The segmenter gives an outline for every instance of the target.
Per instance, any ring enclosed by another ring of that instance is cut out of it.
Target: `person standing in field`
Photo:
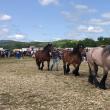
[[[52,64],[50,70],[51,68],[51,72],[53,68],[55,65],[57,72],[58,70],[58,65],[61,58],[59,51],[56,49],[54,49],[51,54],[52,60]]]

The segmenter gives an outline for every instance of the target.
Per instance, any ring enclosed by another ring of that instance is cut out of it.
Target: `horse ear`
[[[48,46],[52,46],[52,43],[48,43]]]
[[[85,48],[84,44],[81,44],[83,49],[84,48]]]
[[[80,48],[85,48],[84,44],[78,44],[77,47]]]
[[[50,46],[52,46],[52,43],[50,43]]]

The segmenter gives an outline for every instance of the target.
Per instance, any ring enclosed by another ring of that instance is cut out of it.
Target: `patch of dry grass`
[[[21,60],[17,60],[12,58],[13,59],[0,59],[0,86],[1,84],[0,91],[0,110],[110,110],[110,89],[106,90],[102,90],[98,89],[91,85],[87,82],[88,78],[88,67],[86,63],[81,64],[80,73],[81,75],[78,77],[76,77],[71,74],[67,76],[63,75],[62,61],[59,66],[59,71],[47,71],[45,66],[43,71],[39,71],[37,68],[34,60],[30,58],[26,58]],[[107,84],[108,83],[110,82],[110,77],[108,76]],[[101,68],[99,72],[102,77],[101,71]]]

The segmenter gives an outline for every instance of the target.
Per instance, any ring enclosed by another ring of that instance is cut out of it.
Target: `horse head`
[[[50,43],[48,43],[44,48],[43,50],[49,52],[51,52],[53,49],[53,45]]]
[[[84,50],[85,46],[82,44],[77,44],[73,49],[73,53],[82,53]]]
[[[85,46],[82,44],[78,44],[77,46],[78,50],[82,53],[84,50]]]

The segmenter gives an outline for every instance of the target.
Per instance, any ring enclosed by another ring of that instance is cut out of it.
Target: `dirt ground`
[[[65,76],[63,74],[63,70],[62,61],[59,66],[59,71],[55,71],[55,70],[51,71],[47,71],[46,63],[43,71],[38,70],[35,63],[35,60],[31,58],[26,58],[19,60],[14,59],[16,58],[13,58],[9,59],[0,59],[0,110],[110,110],[110,89],[105,90],[101,90],[88,83],[88,67],[85,61],[82,63],[80,69],[80,76],[76,77],[70,73],[69,75]],[[109,75],[107,80],[107,84],[110,84],[110,75]],[[98,76],[102,76],[101,68],[99,72],[101,74]]]

